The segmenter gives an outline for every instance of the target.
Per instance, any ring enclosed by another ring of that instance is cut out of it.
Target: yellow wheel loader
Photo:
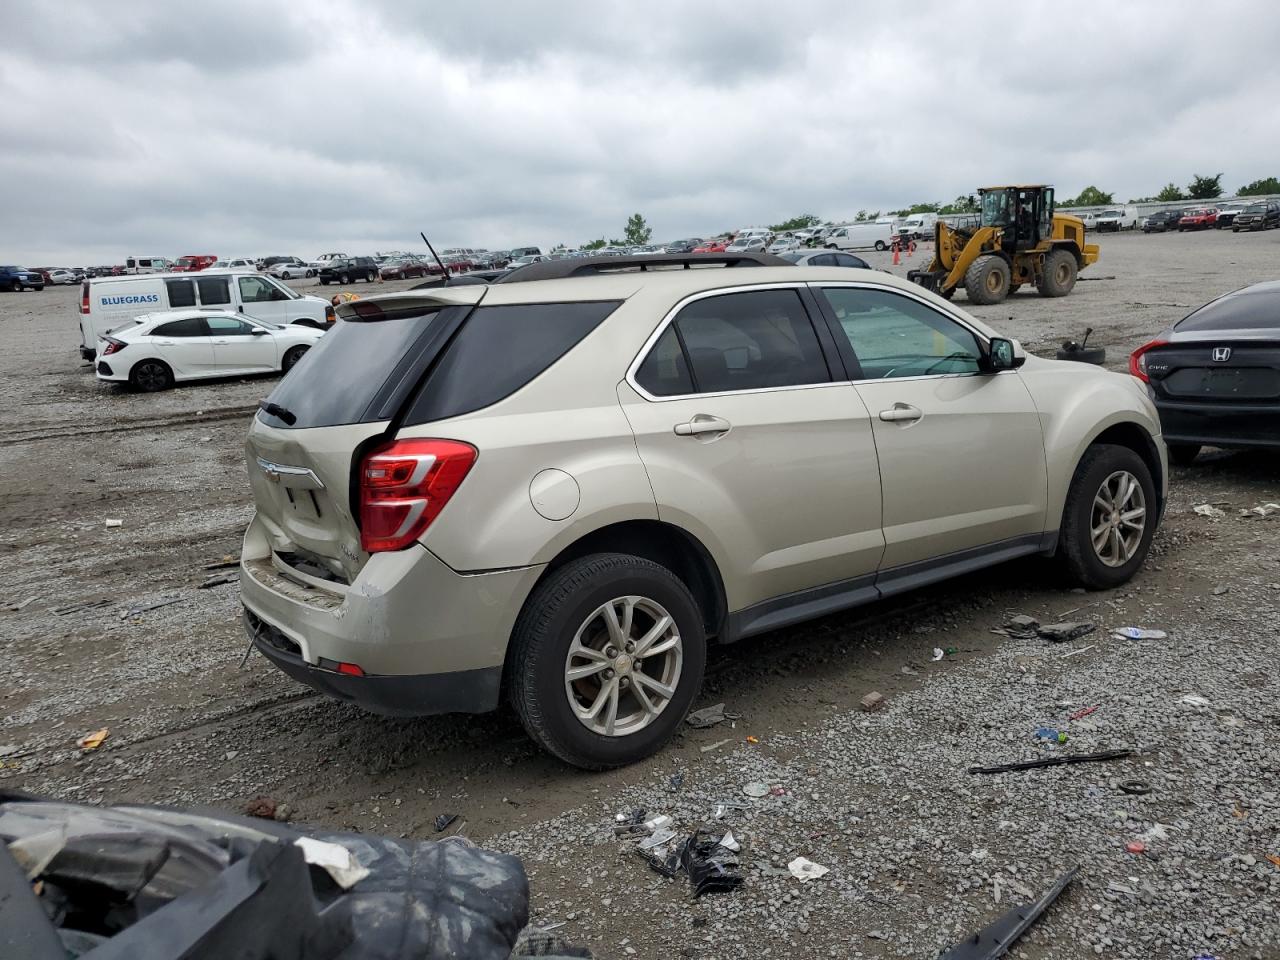
[[[1033,185],[980,188],[980,216],[954,225],[938,220],[935,227],[935,257],[927,269],[909,271],[908,278],[950,300],[957,288],[963,286],[972,304],[997,304],[1025,284],[1034,284],[1043,297],[1067,296],[1076,282],[1078,271],[1097,261],[1100,247],[1085,242],[1085,225],[1078,217],[1054,213],[1054,191],[1051,186]]]

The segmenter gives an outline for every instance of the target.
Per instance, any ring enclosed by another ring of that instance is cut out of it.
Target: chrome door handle
[[[690,421],[674,425],[674,433],[678,436],[691,436],[712,433],[725,433],[731,428],[731,424],[725,419],[709,415],[697,414]]]
[[[895,403],[892,409],[879,411],[879,420],[887,422],[912,422],[920,420],[923,415],[921,410],[910,405],[902,403]]]

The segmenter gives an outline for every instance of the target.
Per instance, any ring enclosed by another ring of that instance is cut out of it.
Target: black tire
[[[507,696],[529,735],[547,751],[574,766],[597,771],[627,765],[656,753],[670,738],[682,722],[700,688],[706,660],[706,640],[701,612],[686,585],[667,569],[642,557],[608,552],[574,560],[546,577],[528,598],[514,628],[506,668]],[[565,665],[574,634],[596,608],[620,596],[642,596],[658,603],[669,613],[680,633],[683,653],[681,670],[674,694],[662,711],[646,726],[629,735],[612,737],[589,730],[575,715],[566,696]]]
[[[1069,577],[1078,585],[1091,589],[1110,589],[1127,582],[1141,566],[1147,556],[1155,530],[1159,510],[1153,481],[1145,461],[1130,448],[1109,444],[1096,444],[1087,449],[1076,469],[1066,499],[1060,529],[1059,556]],[[1134,553],[1123,565],[1111,566],[1103,562],[1093,547],[1092,528],[1096,497],[1107,477],[1120,470],[1126,471],[1139,481],[1146,511],[1145,525]]]
[[[978,258],[966,271],[964,283],[968,298],[971,303],[983,305],[997,304],[1006,299],[1011,285],[1011,273],[1009,265],[1003,258],[993,255],[987,255]]]
[[[368,271],[365,276],[366,282],[371,283],[375,282],[377,275],[374,271]]]
[[[291,279],[291,274],[287,271],[283,271],[280,276],[281,279],[287,281]]]
[[[1187,466],[1192,464],[1196,459],[1202,448],[1200,444],[1170,444],[1167,449],[1170,461],[1179,466]]]
[[[1106,351],[1104,347],[1090,348],[1074,350],[1058,349],[1055,355],[1056,359],[1090,364],[1102,366],[1106,362]]]
[[[147,359],[137,362],[130,371],[129,380],[131,387],[141,392],[157,392],[171,388],[175,382],[171,368],[162,361],[155,359]]]
[[[298,345],[289,349],[282,358],[281,367],[281,373],[288,373],[307,351],[309,347],[305,345]]]
[[[329,285],[329,279],[322,277],[319,282],[323,286]]]
[[[1011,297],[1018,292],[1022,285],[1023,284],[1017,283],[1011,283],[1008,292],[1007,296]]]
[[[307,270],[305,273],[305,278],[310,279],[315,277],[316,273],[312,270]]]
[[[1047,254],[1044,261],[1041,280],[1037,289],[1042,297],[1053,298],[1065,296],[1071,292],[1077,280],[1078,268],[1075,256],[1069,250],[1057,249]]]
[[[875,250],[882,252],[887,249],[887,246],[883,240],[876,240],[874,245]]]
[[[351,279],[350,275],[346,273],[342,273],[338,278],[338,282],[344,285],[348,285],[351,283]]]
[[[13,292],[21,292],[24,290],[24,286],[22,282],[16,279],[13,283],[12,288]]]
[[[1232,233],[1236,233],[1240,232],[1240,228],[1235,226],[1232,227]]]

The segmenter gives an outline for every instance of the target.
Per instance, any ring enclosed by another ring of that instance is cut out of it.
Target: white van
[[[98,340],[108,332],[141,315],[166,310],[207,307],[240,312],[252,318],[274,324],[303,323],[324,329],[335,321],[334,310],[328,302],[316,297],[299,295],[286,285],[267,275],[210,268],[197,273],[175,273],[104,277],[84,280],[81,285],[80,320],[80,355],[87,360],[94,360]]]
[[[899,223],[896,231],[899,235],[918,240],[933,237],[938,217],[936,213],[919,213],[908,216]]]
[[[863,221],[845,225],[836,229],[823,240],[823,245],[828,249],[850,250],[855,249],[874,249],[880,251],[887,249],[891,241],[892,223]]]
[[[128,257],[125,262],[125,275],[135,275],[159,273],[170,271],[175,263],[171,260],[163,257]]]

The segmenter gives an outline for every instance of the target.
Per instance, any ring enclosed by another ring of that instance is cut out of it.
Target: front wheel
[[[1011,283],[1011,271],[1007,262],[1001,257],[993,255],[979,257],[965,272],[964,282],[968,299],[975,304],[988,305],[1000,303],[1007,297]]]
[[[283,280],[287,281],[291,279],[291,274],[286,271],[281,273],[280,278]]]
[[[1076,469],[1066,500],[1060,530],[1060,554],[1069,576],[1079,585],[1092,589],[1110,589],[1127,582],[1144,562],[1154,535],[1158,512],[1155,486],[1145,461],[1130,448],[1109,444],[1097,444],[1087,450]]]
[[[14,280],[12,287],[14,292],[21,292],[24,290],[24,286],[22,282]]]
[[[373,283],[377,278],[376,272],[370,271],[365,274],[365,279],[367,283]]]
[[[305,278],[310,279],[315,276],[315,271],[311,270],[307,270],[305,273]]]
[[[344,285],[347,285],[351,283],[351,279],[349,274],[343,273],[338,277],[338,282]]]
[[[283,356],[281,367],[282,373],[287,373],[291,370],[307,351],[309,347],[305,345],[298,345],[289,349]]]
[[[882,252],[887,249],[887,246],[883,240],[877,240],[875,243],[875,250]],[[835,247],[830,247],[833,249]]]
[[[679,727],[700,687],[706,659],[706,640],[701,612],[686,585],[667,568],[633,555],[609,553],[582,557],[551,573],[529,596],[513,632],[506,670],[508,695],[528,734],[549,752],[570,764],[587,769],[608,769],[636,762],[658,751]]]
[[[1070,251],[1059,249],[1050,252],[1045,258],[1042,268],[1042,274],[1038,290],[1041,296],[1052,298],[1065,296],[1070,293],[1076,283],[1078,266],[1075,257]]]

